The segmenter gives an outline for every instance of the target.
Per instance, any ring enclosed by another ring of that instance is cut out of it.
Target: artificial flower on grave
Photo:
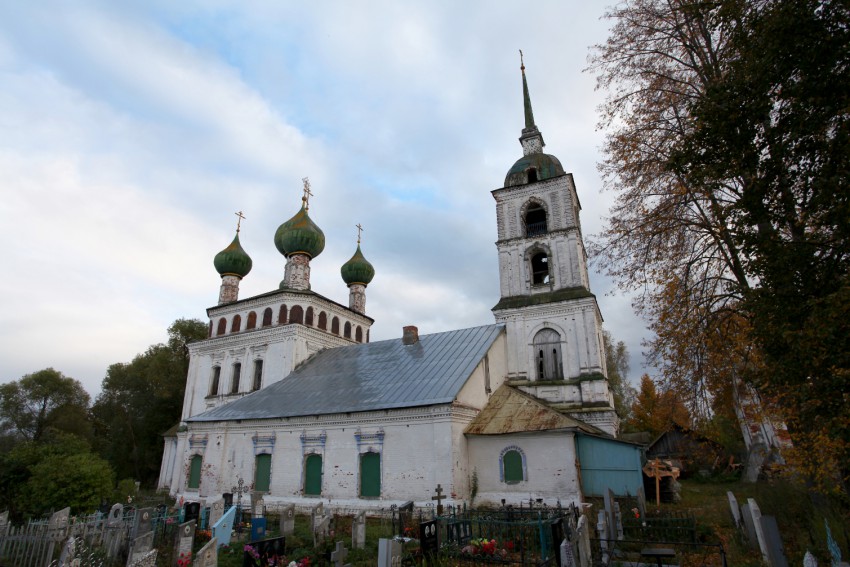
[[[260,559],[260,555],[257,549],[250,545],[245,545],[243,549],[243,551],[244,551],[250,555],[254,560],[258,560]]]
[[[489,540],[486,538],[478,538],[470,540],[469,544],[460,549],[462,554],[471,555],[476,555],[497,556],[503,558],[507,556],[508,552],[504,547],[500,548],[496,539]],[[508,542],[507,547],[513,548],[512,542]]]

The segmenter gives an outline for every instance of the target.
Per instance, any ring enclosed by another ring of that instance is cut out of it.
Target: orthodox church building
[[[324,250],[325,236],[309,217],[310,186],[306,179],[301,209],[276,230],[274,243],[287,262],[279,289],[240,300],[239,285],[253,265],[239,241],[239,227],[232,243],[215,257],[214,264],[222,279],[218,304],[208,309],[210,338],[189,345],[190,360],[181,423],[166,434],[159,486],[187,499],[215,500],[242,481],[270,502],[315,503],[318,499],[367,508],[408,501],[428,501],[439,484],[451,500],[499,503],[542,498],[546,503],[580,501],[584,495],[597,493],[599,481],[618,492],[635,494],[641,480],[638,448],[616,440],[618,421],[608,387],[599,307],[590,289],[579,215],[580,205],[573,179],[554,156],[543,153],[544,140],[535,123],[523,65],[522,72],[525,124],[520,139],[523,156],[510,167],[502,187],[494,189],[501,296],[493,309],[494,324],[420,336],[416,327],[405,327],[400,339],[371,342],[365,292],[376,272],[358,246],[340,272],[350,292],[347,306],[312,291],[309,266]],[[598,454],[619,454],[617,466],[600,464]]]

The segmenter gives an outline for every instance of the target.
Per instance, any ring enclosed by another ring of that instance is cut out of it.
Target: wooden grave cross
[[[448,498],[443,494],[443,490],[439,482],[435,490],[436,493],[437,494],[430,499],[437,501],[437,515],[440,516],[443,514],[443,509],[442,500]]]

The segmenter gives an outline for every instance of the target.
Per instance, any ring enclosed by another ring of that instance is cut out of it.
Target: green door
[[[191,460],[189,476],[187,488],[191,489],[195,489],[199,488],[201,470],[202,458],[200,455],[194,455]]]
[[[307,456],[305,463],[304,495],[310,495],[317,496],[321,494],[322,480],[322,457],[316,454],[312,454]]]
[[[361,478],[360,489],[360,493],[362,497],[380,497],[380,454],[370,452],[361,454],[360,459],[360,474]]]
[[[265,492],[269,492],[270,481],[271,455],[267,454],[261,454],[256,456],[255,469],[255,478],[254,487],[255,491]]]

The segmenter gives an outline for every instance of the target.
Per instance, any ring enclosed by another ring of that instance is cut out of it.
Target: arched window
[[[241,329],[241,316],[237,314],[233,318],[231,325],[231,333],[235,333],[240,331]]]
[[[309,326],[313,326],[314,312],[313,308],[309,305],[305,313],[305,325]]]
[[[296,305],[291,308],[289,320],[290,324],[303,324],[303,307]]]
[[[318,328],[322,330],[327,330],[327,314],[323,311],[319,313],[318,322]]]
[[[363,335],[361,326],[358,325],[356,329],[355,336],[355,338],[358,343],[362,343],[363,341]]]
[[[549,258],[545,252],[540,251],[535,253],[531,258],[532,284],[535,285],[547,285],[550,283],[549,262]]]
[[[360,454],[360,496],[368,498],[371,497],[380,497],[381,489],[380,462],[381,460],[380,453],[374,452],[368,452]]]
[[[220,336],[226,333],[226,326],[227,322],[225,318],[220,318],[218,322],[217,329],[217,336]]]
[[[273,314],[273,310],[269,307],[264,310],[262,324],[263,327],[267,327],[272,325]]]
[[[246,330],[250,330],[256,328],[257,317],[256,312],[252,311],[248,314],[246,326]]]
[[[346,322],[344,326],[344,331],[343,335],[345,339],[346,338],[350,339],[351,337],[351,326],[350,322]]]
[[[531,203],[526,211],[524,218],[526,233],[527,238],[547,233],[548,228],[547,223],[547,217],[545,209],[539,203]]]
[[[199,489],[202,464],[203,459],[201,455],[193,455],[190,461],[188,475],[187,489]]]
[[[515,484],[527,480],[527,474],[526,459],[523,451],[518,446],[509,446],[502,451],[500,457],[500,473],[501,481],[507,484]]]
[[[268,492],[270,487],[271,459],[271,455],[263,453],[256,456],[255,461],[255,469],[254,490],[258,492]]]
[[[234,394],[238,393],[239,391],[241,372],[241,363],[233,363],[232,371],[231,388],[231,393]]]
[[[210,388],[209,393],[210,396],[214,396],[218,395],[219,391],[219,386],[221,369],[220,366],[214,366],[212,375]]]
[[[561,352],[561,337],[555,330],[546,328],[539,331],[535,336],[533,340],[534,363],[537,370],[537,380],[558,380],[563,379],[563,362]]]
[[[263,359],[258,359],[254,361],[254,374],[253,378],[252,391],[260,390],[262,384],[263,364]]]
[[[284,304],[280,306],[278,318],[278,323],[279,325],[283,325],[287,324],[287,306]]]
[[[306,456],[304,470],[305,470],[303,491],[305,495],[312,496],[320,496],[322,485],[322,456],[318,454],[311,454]]]
[[[331,328],[331,332],[336,335],[339,335],[339,321],[338,317],[334,316],[332,320]]]

